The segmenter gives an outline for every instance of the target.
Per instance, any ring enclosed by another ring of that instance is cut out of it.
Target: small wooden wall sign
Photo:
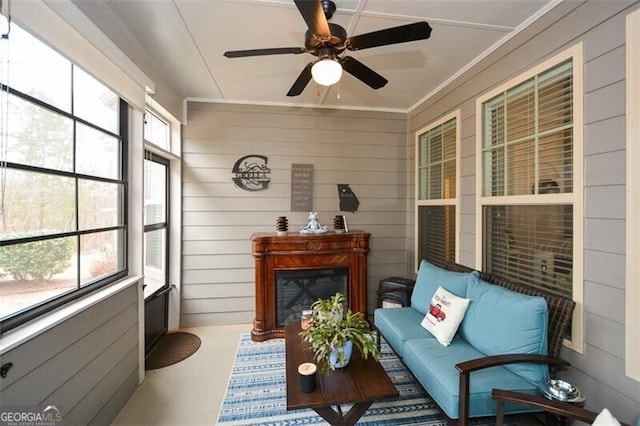
[[[302,211],[309,212],[313,210],[313,172],[314,168],[313,164],[291,164],[291,211]]]

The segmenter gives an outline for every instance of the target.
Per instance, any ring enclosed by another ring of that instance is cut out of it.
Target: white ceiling
[[[335,0],[337,10],[331,22],[344,26],[350,36],[425,20],[434,28],[429,39],[350,52],[346,52],[389,80],[385,87],[374,90],[345,72],[339,85],[340,100],[337,96],[338,85],[318,92],[318,87],[312,80],[300,96],[286,97],[287,92],[305,65],[316,58],[309,54],[266,56],[230,59],[223,56],[224,51],[279,47],[303,47],[306,24],[292,0],[110,0],[98,1],[74,0],[75,4],[129,56],[145,55],[143,58],[130,57],[135,62],[140,58],[158,67],[179,94],[186,98],[248,103],[287,105],[312,105],[398,111],[408,111],[458,73],[553,7],[557,0]]]

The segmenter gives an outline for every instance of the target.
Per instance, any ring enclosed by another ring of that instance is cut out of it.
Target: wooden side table
[[[599,414],[570,403],[556,401],[540,396],[498,389],[493,389],[492,394],[492,398],[497,401],[497,409],[496,426],[503,426],[504,422],[504,403],[511,403],[522,406],[540,409],[542,411],[560,416],[564,418],[576,420],[591,424]],[[621,422],[621,426],[631,426]]]

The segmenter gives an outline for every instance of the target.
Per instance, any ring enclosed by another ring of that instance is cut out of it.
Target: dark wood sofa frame
[[[463,426],[469,425],[469,398],[471,374],[475,371],[491,367],[516,363],[530,363],[545,364],[549,366],[552,378],[558,370],[567,368],[571,363],[559,358],[560,351],[572,319],[575,302],[568,298],[530,285],[519,283],[514,283],[502,277],[479,270],[480,278],[485,281],[523,294],[542,297],[546,300],[549,311],[548,336],[548,356],[525,354],[495,355],[467,361],[457,364],[456,368],[459,372],[459,414],[458,425]],[[443,266],[447,270],[455,272],[471,272],[475,269],[456,263],[449,263]]]

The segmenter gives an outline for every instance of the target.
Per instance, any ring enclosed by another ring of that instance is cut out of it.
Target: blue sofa
[[[538,386],[549,378],[549,366],[562,367],[570,365],[556,356],[575,304],[571,301],[525,285],[512,285],[499,278],[455,264],[446,270],[422,260],[411,297],[411,307],[377,309],[374,314],[375,327],[449,418],[459,420],[459,424],[466,425],[469,417],[496,415],[496,404],[491,395],[494,388],[523,393],[538,394]],[[448,347],[442,344],[420,324],[429,310],[431,299],[439,286],[460,297],[469,299],[468,307],[456,334]],[[506,404],[505,413],[518,413],[533,409]],[[549,351],[550,336],[554,347]],[[560,313],[558,305],[563,307]]]

